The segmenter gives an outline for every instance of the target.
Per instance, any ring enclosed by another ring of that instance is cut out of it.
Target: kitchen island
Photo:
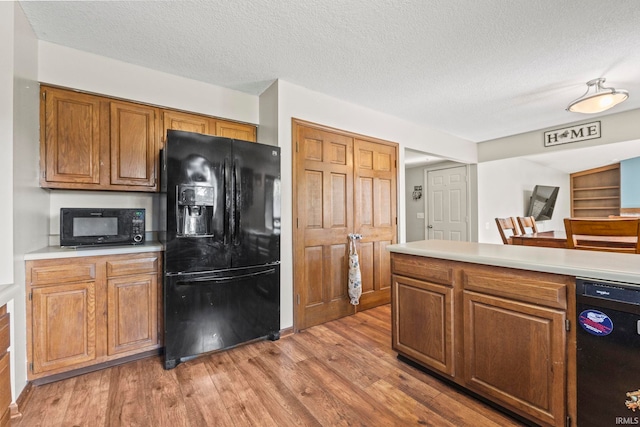
[[[640,265],[637,261],[637,255],[519,246],[446,241],[421,241],[387,246],[391,256],[392,284],[392,345],[399,355],[422,366],[444,378],[539,425],[565,426],[568,418],[576,420],[576,328],[575,277],[640,284]]]

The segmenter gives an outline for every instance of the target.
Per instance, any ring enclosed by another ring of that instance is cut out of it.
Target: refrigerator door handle
[[[228,232],[230,225],[229,226],[230,218],[230,211],[229,207],[226,202],[224,203],[223,232],[223,243],[225,246],[229,243],[229,239]],[[226,201],[227,195],[227,181],[226,177],[228,176],[228,160],[225,156],[223,167],[223,174],[226,178],[222,180],[223,182],[223,186],[222,190]]]
[[[218,277],[214,276],[208,276],[181,280],[176,283],[178,285],[187,285],[191,284],[195,282],[213,282],[220,283],[238,280],[238,279],[242,279],[254,277],[271,274],[275,273],[275,268],[265,269],[261,271],[234,276],[222,276]]]
[[[240,215],[242,207],[241,196],[242,198],[241,189],[241,178],[239,174],[239,169],[237,165],[237,162],[234,158],[233,165],[233,169],[234,195],[233,199],[234,203],[234,215],[233,238],[233,242],[236,246],[240,244],[240,223],[241,219]]]

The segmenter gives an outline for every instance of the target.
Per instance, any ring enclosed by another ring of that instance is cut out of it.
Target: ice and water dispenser
[[[213,235],[213,219],[215,204],[215,188],[210,186],[194,185],[177,185],[177,235],[184,237],[205,237]]]

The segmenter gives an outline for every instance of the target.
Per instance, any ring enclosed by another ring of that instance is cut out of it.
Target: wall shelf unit
[[[605,217],[611,215],[620,215],[620,163],[610,165],[606,166],[574,173],[570,175],[571,187],[571,217]]]

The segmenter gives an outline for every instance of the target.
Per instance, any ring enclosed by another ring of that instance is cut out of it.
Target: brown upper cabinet
[[[256,126],[226,121],[212,117],[160,108],[143,104],[41,85],[40,132],[40,162],[41,168],[40,187],[92,190],[137,191],[158,192],[158,167],[159,151],[163,147],[167,129],[175,129],[252,141],[256,142]]]
[[[163,111],[163,129],[161,139],[163,146],[166,141],[167,130],[179,130],[204,134],[213,134],[210,130],[210,119],[204,116],[174,111]]]
[[[166,134],[167,130],[180,130],[237,139],[254,142],[256,141],[256,126],[245,124],[226,121],[197,114],[168,110],[162,110],[162,130],[161,141],[163,146],[166,141]]]
[[[156,118],[158,114],[157,108],[127,102],[114,101],[110,103],[110,177],[109,186],[124,186],[136,189],[153,191],[157,188],[155,171],[158,157],[157,140],[157,131]]]
[[[66,186],[68,188],[78,188],[82,186],[100,186],[101,157],[100,148],[100,99],[94,96],[68,91],[63,91],[41,87],[41,115],[40,119],[41,143],[41,151],[40,155],[41,165],[41,186],[48,187]]]
[[[217,120],[215,122],[215,135],[230,138],[243,140],[256,142],[256,128],[252,126],[248,126],[243,124]]]

